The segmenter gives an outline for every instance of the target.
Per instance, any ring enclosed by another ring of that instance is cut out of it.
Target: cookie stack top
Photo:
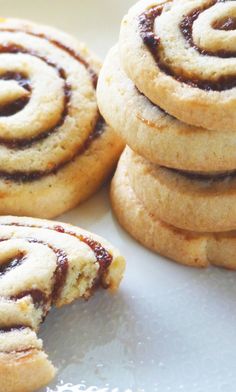
[[[236,118],[235,110],[236,98],[235,48],[236,38],[236,1],[196,0],[151,1],[142,0],[129,10],[122,23],[119,44],[119,48],[113,48],[107,57],[99,83],[98,95],[100,108],[108,122],[120,132],[131,148],[152,162],[164,166],[182,170],[217,174],[218,172],[231,171],[236,168],[235,142]],[[120,107],[124,114],[120,117]]]

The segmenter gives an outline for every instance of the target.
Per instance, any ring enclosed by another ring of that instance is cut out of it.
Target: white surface
[[[119,247],[127,259],[127,272],[119,293],[114,298],[105,292],[100,292],[87,303],[78,302],[61,310],[51,312],[41,330],[44,346],[54,364],[59,368],[58,375],[48,389],[44,388],[41,392],[93,391],[108,392],[236,392],[236,294],[235,273],[211,268],[205,271],[182,267],[159,257],[144,249],[123,232],[112,216],[106,191],[102,191],[86,204],[64,216],[62,220],[79,225],[106,237]],[[87,42],[92,49],[103,55],[117,38],[121,16],[132,2],[127,0],[32,0],[0,0],[1,14],[33,19],[40,22],[52,24],[76,35]]]

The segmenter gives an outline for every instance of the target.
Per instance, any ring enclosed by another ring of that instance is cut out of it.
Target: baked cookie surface
[[[48,383],[54,377],[55,369],[44,352],[42,346],[42,341],[37,338],[35,332],[48,313],[52,305],[59,307],[69,303],[78,298],[87,298],[100,286],[113,290],[117,289],[123,276],[125,263],[117,250],[102,238],[76,227],[62,223],[36,219],[11,217],[0,217],[1,238],[0,243],[0,370],[1,386],[5,392],[33,391]]]
[[[130,183],[136,194],[149,211],[158,218],[170,224],[183,229],[201,232],[218,232],[234,230],[236,226],[236,171],[216,174],[208,173],[185,172],[167,168],[153,164],[132,151],[130,148],[126,147],[125,153]]]
[[[127,16],[123,19],[120,38],[120,49],[123,66],[128,75],[132,79],[139,90],[143,93],[153,102],[181,121],[208,129],[219,131],[225,130],[236,131],[236,121],[235,106],[236,102],[235,47],[236,40],[235,27],[230,25],[230,18],[236,14],[236,1],[200,0],[155,0],[142,0],[131,8]]]
[[[207,171],[216,171],[233,170],[236,166],[236,155],[235,153],[236,141],[235,131],[216,132],[188,125],[179,121],[166,113],[140,93],[131,80],[127,77],[120,64],[118,49],[116,45],[109,53],[102,68],[99,78],[97,92],[98,102],[100,110],[105,119],[132,149],[147,159],[154,163],[169,167],[186,170]]]
[[[217,266],[232,269],[236,269],[236,231],[217,233],[199,233],[191,231],[179,229],[160,220],[149,211],[138,198],[131,186],[129,178],[129,167],[127,163],[125,151],[122,155],[115,175],[112,182],[111,191],[111,200],[113,209],[120,223],[135,239],[148,248],[166,257],[185,265],[196,267],[206,267],[211,264]]]
[[[123,147],[121,141],[105,123],[98,110],[96,99],[96,84],[100,63],[84,46],[68,35],[52,28],[17,19],[1,19],[0,28],[0,55],[1,59],[0,80],[1,87],[0,102],[0,175],[1,214],[27,215],[45,217],[54,217],[72,208],[95,192],[112,170]]]

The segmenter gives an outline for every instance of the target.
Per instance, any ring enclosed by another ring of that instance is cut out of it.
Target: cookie
[[[134,82],[138,89],[152,101],[170,114],[182,121],[197,126],[218,131],[236,131],[236,117],[235,108],[236,100],[235,45],[236,41],[234,17],[236,13],[236,1],[206,0],[155,0],[142,0],[132,8],[122,22],[120,41],[120,49],[123,66],[128,75]]]
[[[121,158],[111,186],[111,201],[114,212],[120,223],[135,239],[148,248],[168,258],[185,265],[196,267],[207,267],[211,264],[216,266],[236,270],[236,231],[221,233],[199,233],[191,231],[179,229],[157,218],[149,211],[145,207],[136,195],[131,186],[128,173],[129,169],[126,159],[126,153],[124,153]]]
[[[44,217],[53,217],[70,209],[93,194],[113,170],[123,146],[121,141],[104,121],[99,112],[96,100],[96,85],[100,64],[86,48],[71,37],[52,28],[17,19],[0,19],[0,55],[1,59],[0,76],[0,103],[0,214],[26,215]]]
[[[179,121],[165,112],[155,105],[142,94],[138,90],[122,69],[120,64],[119,57],[118,48],[114,47],[109,53],[106,59],[99,76],[97,91],[98,104],[101,112],[105,119],[132,149],[150,161],[157,164],[178,169],[196,171],[222,171],[235,169],[236,165],[236,156],[235,152],[236,142],[236,136],[234,131],[221,132],[217,132],[191,126]]]
[[[37,338],[35,332],[48,313],[52,305],[59,307],[69,303],[78,298],[88,299],[99,286],[113,290],[117,289],[123,276],[125,263],[123,258],[115,248],[100,237],[73,226],[57,222],[28,218],[20,218],[3,215],[0,219],[1,236],[0,241],[0,371],[1,387],[4,392],[16,392],[37,390],[51,380],[55,373],[55,368],[48,359],[42,348],[42,341]]]
[[[56,371],[54,367],[42,349],[42,342],[30,328],[17,327],[0,329],[0,345],[1,349],[0,356],[0,370],[2,386],[4,392],[17,392],[22,391],[27,392],[36,391],[40,387],[49,383],[55,375]]]
[[[189,230],[202,232],[206,231],[213,232],[227,231],[236,229],[236,172],[231,172],[221,173],[217,175],[211,174],[199,174],[195,172],[185,172],[177,170],[165,168],[151,163],[137,154],[127,147],[126,150],[126,161],[129,168],[128,172],[131,185],[137,196],[148,209],[156,216],[162,220],[177,227]]]

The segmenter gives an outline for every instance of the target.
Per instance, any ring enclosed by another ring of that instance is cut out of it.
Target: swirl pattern
[[[146,208],[151,212],[154,217],[178,228],[195,232],[223,232],[235,230],[236,211],[235,206],[236,187],[235,172],[227,175],[223,173],[216,175],[185,172],[159,166],[151,163],[126,147],[126,162],[129,169],[128,175],[130,184],[138,198]]]
[[[153,102],[177,118],[187,123],[216,131],[236,131],[235,107],[236,99],[235,49],[236,37],[236,5],[235,1],[203,0],[190,1],[186,0],[160,1],[153,2],[144,0],[133,7],[125,18],[122,25],[120,44],[123,64],[127,73],[139,89]],[[134,62],[138,64],[134,70]]]
[[[182,264],[194,267],[206,267],[213,265],[234,270],[236,269],[236,260],[235,256],[236,246],[236,231],[218,232],[199,232],[187,230],[176,227],[157,217],[160,210],[157,202],[155,206],[155,211],[150,208],[151,206],[143,203],[132,186],[132,182],[130,179],[130,171],[128,155],[128,149],[126,149],[122,155],[115,175],[113,179],[111,190],[111,199],[114,210],[121,225],[138,241],[148,248],[162,255],[178,262]],[[143,182],[143,188],[147,185]],[[183,212],[186,205],[184,205],[182,212]]]
[[[230,174],[233,178],[236,165],[235,144],[235,131],[229,131],[225,132],[223,138],[221,132],[217,132],[189,125],[179,121],[155,105],[137,89],[131,79],[129,79],[123,70],[119,58],[118,48],[116,45],[108,54],[101,71],[99,78],[97,92],[98,102],[100,110],[109,125],[116,130],[130,147],[136,152],[150,161],[166,167],[178,169],[184,171],[192,178],[198,177],[205,179],[204,174],[212,180],[217,179],[213,175],[218,175],[220,171],[220,178],[224,175],[228,176]],[[193,172],[203,172],[198,174],[193,174]]]
[[[39,26],[29,22],[12,19],[7,19],[0,22],[0,54],[1,60],[0,77],[0,192],[4,197],[1,213],[35,215],[31,209],[26,206],[26,199],[31,193],[39,207],[37,215],[44,217],[55,216],[83,200],[95,191],[112,169],[123,145],[105,123],[99,113],[96,100],[96,81],[100,66],[98,61],[92,57],[84,46],[65,34],[45,26]],[[65,182],[67,177],[71,177],[67,184],[69,188],[67,194],[63,194],[56,209],[54,206],[56,197],[65,187]],[[22,203],[17,210],[14,206],[15,202],[14,194],[22,193]],[[87,190],[79,190],[88,182]],[[6,182],[10,185],[8,192],[5,186]]]
[[[4,391],[12,391],[7,384],[9,379],[13,379],[14,371],[18,376],[23,367],[16,366],[18,355],[23,355],[29,361],[28,354],[35,350],[40,357],[36,361],[43,360],[39,370],[42,371],[46,369],[46,378],[51,379],[55,371],[53,367],[48,361],[46,356],[42,351],[42,343],[38,341],[34,332],[45,318],[52,305],[60,306],[70,303],[77,298],[88,298],[98,286],[114,289],[118,287],[124,271],[124,261],[117,251],[103,239],[85,231],[65,224],[28,218],[0,217],[1,232],[0,245],[0,312],[1,316],[0,327],[0,375],[5,374],[1,378],[5,384]],[[28,373],[27,381],[31,377],[34,382],[38,382],[37,389],[42,385],[42,379],[34,380],[33,375]],[[4,357],[11,355],[11,360],[7,365]]]

